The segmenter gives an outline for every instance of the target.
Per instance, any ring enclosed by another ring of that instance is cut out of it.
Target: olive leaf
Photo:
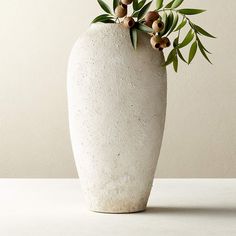
[[[205,51],[210,54],[212,53],[206,49],[201,42],[198,36],[196,34],[196,36],[198,43],[198,47],[200,45],[204,50]]]
[[[135,24],[135,28],[141,31],[148,33],[153,33],[153,29],[145,25],[138,22]]]
[[[138,0],[134,0],[133,3],[133,10],[136,11],[140,10],[144,5],[146,2],[146,0],[142,0],[139,2]]]
[[[173,43],[173,47],[177,47],[178,45],[179,40],[179,36],[178,34],[177,38],[174,39]]]
[[[180,58],[183,62],[188,63],[183,56],[180,50],[178,49],[177,48],[177,53]]]
[[[138,5],[138,10],[142,8],[146,2],[146,0],[141,0]]]
[[[175,28],[178,22],[179,16],[178,14],[175,14],[172,24],[172,25],[167,35],[167,36],[171,34]]]
[[[178,49],[179,36],[174,40],[173,45],[177,52],[177,54],[180,58],[180,59],[186,63],[187,63],[187,62],[183,56],[179,48]]]
[[[193,15],[202,13],[206,11],[207,10],[197,9],[181,9],[177,11],[181,14],[188,15]]]
[[[183,56],[179,48],[178,47],[179,40],[179,36],[174,40],[173,45],[177,52],[177,54],[183,62],[187,63],[187,62]]]
[[[132,17],[138,17],[139,11],[135,12],[132,14]]]
[[[165,24],[164,31],[162,35],[164,35],[168,32],[172,25],[174,16],[173,17],[173,12],[171,11],[168,16]]]
[[[182,43],[179,44],[178,47],[179,48],[185,47],[186,46],[191,42],[194,37],[194,34],[192,29],[190,29],[186,36],[182,42]]]
[[[115,12],[116,7],[119,5],[119,0],[113,0],[113,11]]]
[[[102,22],[107,23],[109,23],[106,21],[112,21],[112,19],[115,19],[113,17],[108,14],[103,14],[98,16],[90,23]]]
[[[111,11],[109,6],[102,0],[97,0],[97,1],[102,9],[106,12],[110,14],[111,14]]]
[[[166,12],[164,10],[162,17],[162,22],[164,23],[164,27],[160,33],[160,37],[161,36],[164,34],[166,26],[168,23],[168,17]]]
[[[177,53],[175,48],[171,50],[169,54],[165,63],[164,62],[164,66],[166,66],[172,63],[175,57],[176,57],[176,53]]]
[[[205,36],[213,38],[217,38],[216,37],[212,35],[199,26],[197,25],[193,25],[194,29],[199,33]]]
[[[115,20],[109,19],[102,21],[102,23],[116,23]]]
[[[176,55],[173,60],[173,67],[176,73],[178,70],[178,59],[177,55]]]
[[[146,5],[145,4],[139,12],[138,15],[138,18],[137,16],[138,20],[142,19],[148,10],[152,2],[151,0],[150,3],[149,1]]]
[[[174,31],[177,31],[181,29],[186,25],[187,21],[184,17],[184,19],[182,21]]]
[[[133,48],[136,49],[137,48],[137,44],[138,36],[137,29],[133,27],[133,28],[130,29],[130,37]]]
[[[212,63],[208,57],[206,53],[202,44],[200,42],[200,45],[198,40],[198,46],[200,50],[200,51],[207,61],[211,64],[212,64]]]
[[[184,0],[175,0],[171,6],[171,8],[176,8],[181,5]]]
[[[171,8],[172,4],[173,4],[174,0],[172,0],[172,1],[168,3],[165,7],[166,8]]]
[[[163,0],[156,0],[156,8],[158,11],[161,7],[162,9],[163,4]]]
[[[197,50],[197,41],[195,41],[191,46],[189,54],[188,63],[189,64],[190,64],[196,54]]]
[[[138,0],[133,0],[133,10],[135,11],[139,10],[138,7]]]

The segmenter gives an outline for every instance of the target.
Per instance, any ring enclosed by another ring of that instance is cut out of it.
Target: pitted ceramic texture
[[[163,53],[152,49],[149,36],[143,33],[139,33],[137,51],[132,48],[128,29],[119,24],[93,24],[88,30],[76,43],[72,50],[69,61],[68,74],[68,86],[69,118],[71,138],[75,160],[84,194],[91,210],[95,211],[116,213],[141,211],[145,209],[150,192],[162,141],[165,120],[167,83],[166,78],[166,69],[162,65],[164,61]]]

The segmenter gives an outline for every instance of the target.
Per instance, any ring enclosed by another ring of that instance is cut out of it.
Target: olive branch
[[[189,16],[199,14],[204,12],[206,10],[190,8],[179,8],[184,0],[173,0],[165,5],[163,4],[164,0],[156,0],[156,9],[153,11],[148,11],[153,1],[146,2],[146,0],[113,0],[113,10],[102,0],[97,0],[102,9],[105,11],[105,14],[99,15],[91,23],[101,22],[106,23],[123,23],[125,27],[129,28],[130,32],[130,40],[135,50],[138,45],[138,31],[144,32],[152,36],[150,41],[154,49],[162,50],[165,48],[170,46],[171,44],[168,38],[169,35],[176,33],[176,36],[172,44],[172,49],[169,53],[165,62],[164,66],[172,64],[175,71],[177,72],[178,70],[179,59],[185,63],[190,64],[196,55],[198,49],[206,60],[211,63],[208,54],[211,54],[202,43],[200,37],[205,36],[205,37],[216,38],[211,34],[209,33],[201,27],[190,20]],[[182,55],[181,49],[189,45],[191,43],[187,59]],[[183,28],[190,27],[184,38],[180,42],[180,38]],[[127,16],[128,11],[127,10],[128,5],[132,5],[131,16]]]

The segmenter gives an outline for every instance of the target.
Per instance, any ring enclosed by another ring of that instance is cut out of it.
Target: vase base
[[[122,209],[96,209],[90,208],[89,210],[96,213],[111,214],[129,214],[143,212],[146,210],[146,206],[145,206],[141,208]]]
[[[138,213],[146,211],[146,208],[144,209],[132,211],[113,211],[115,212],[111,211],[93,210],[91,209],[89,210],[95,213],[106,214],[131,214]]]

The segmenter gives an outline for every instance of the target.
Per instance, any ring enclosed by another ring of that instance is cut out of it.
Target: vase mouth
[[[92,25],[120,25],[123,23],[119,22],[121,23],[106,23],[100,22],[96,22],[94,23],[89,24]]]
[[[118,27],[119,25],[119,27],[123,24],[121,23],[106,23],[99,22],[95,23],[92,23],[91,22],[90,27],[105,26],[103,27],[107,26],[111,26]]]
[[[95,23],[91,23],[89,27],[88,26],[88,31],[99,31],[103,29],[112,30],[117,30],[115,31],[119,30],[120,32],[120,30],[124,32],[127,30],[127,32],[128,32],[127,28],[123,27],[124,26],[120,23],[106,23],[99,22]]]

